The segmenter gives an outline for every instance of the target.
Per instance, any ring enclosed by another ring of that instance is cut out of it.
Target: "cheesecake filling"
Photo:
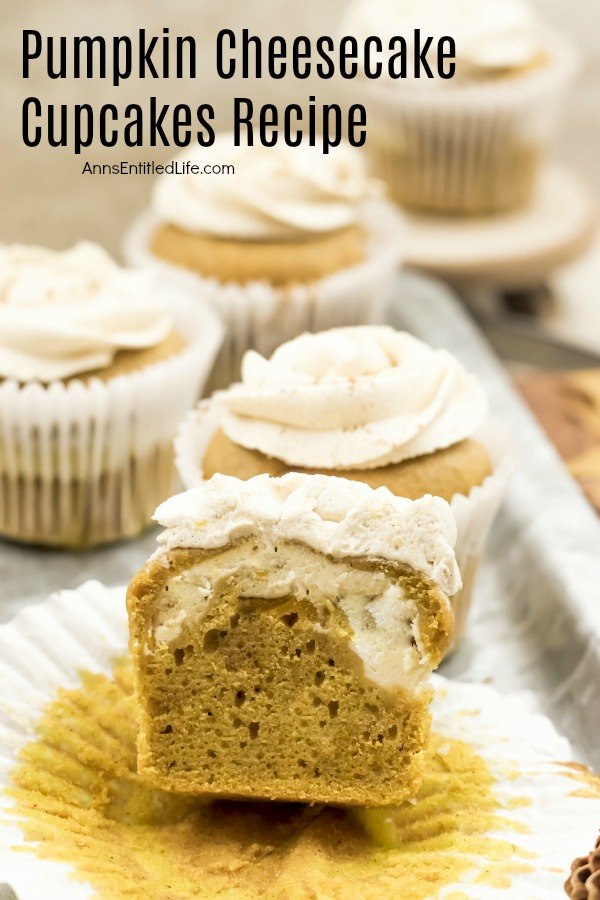
[[[267,601],[285,601],[288,617],[296,615],[293,608],[296,602],[304,608],[310,605],[315,631],[327,633],[331,627],[330,611],[341,612],[341,621],[347,629],[348,646],[356,656],[366,678],[384,689],[417,691],[425,683],[433,665],[422,640],[417,605],[408,595],[400,579],[374,564],[372,568],[357,567],[345,561],[327,559],[306,547],[291,543],[272,545],[249,541],[233,546],[171,576],[157,594],[146,652],[161,644],[173,646],[187,643],[187,636],[202,626],[214,603],[218,603],[225,593],[234,591],[240,604],[255,606],[258,615]],[[338,633],[340,616],[335,616]]]

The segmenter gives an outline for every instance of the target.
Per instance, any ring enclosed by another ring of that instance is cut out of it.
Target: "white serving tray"
[[[515,211],[487,217],[434,216],[427,214],[407,213],[407,244],[405,256],[406,264],[457,283],[502,286],[543,283],[551,273],[579,258],[592,242],[598,222],[598,212],[589,187],[561,165],[549,162],[542,168],[533,197],[527,205]]]
[[[571,741],[580,758],[600,770],[600,523],[562,464],[560,459],[517,395],[502,368],[458,301],[444,285],[406,272],[399,277],[390,315],[391,324],[404,328],[432,344],[449,348],[481,379],[491,400],[492,412],[509,429],[517,446],[518,466],[504,507],[496,522],[478,581],[466,640],[442,670],[445,676],[470,681],[491,682],[502,691],[524,691],[533,710],[545,712]],[[109,585],[125,584],[154,549],[155,534],[151,532],[136,540],[93,552],[64,553],[0,544],[0,618],[5,622],[26,604],[44,600],[53,589],[75,587],[93,577]]]

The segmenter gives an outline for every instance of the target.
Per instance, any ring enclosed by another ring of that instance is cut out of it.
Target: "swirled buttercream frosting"
[[[449,506],[443,499],[427,495],[417,501],[396,497],[386,488],[372,489],[365,484],[331,476],[291,473],[279,478],[260,475],[245,481],[229,476],[216,475],[198,487],[170,498],[158,507],[153,518],[167,529],[159,537],[159,556],[174,548],[219,548],[254,534],[259,534],[268,542],[297,541],[334,558],[365,556],[406,564],[435,581],[450,596],[460,588],[460,577],[453,550],[456,539],[456,524]]]
[[[39,381],[45,383],[108,367],[119,350],[134,350],[155,346],[167,337],[171,329],[170,317],[159,300],[150,276],[120,268],[100,247],[90,243],[79,243],[69,250],[61,252],[33,246],[12,245],[0,248],[0,377],[22,382]]]
[[[358,221],[361,203],[378,192],[378,184],[366,176],[361,155],[349,146],[340,146],[324,156],[317,147],[234,147],[232,133],[218,135],[212,148],[187,150],[175,160],[182,166],[187,162],[197,167],[197,171],[165,174],[157,182],[153,198],[153,207],[158,218],[187,232],[204,234],[224,239],[269,241],[302,239],[308,236],[329,233],[353,225]],[[211,168],[217,160],[221,167],[233,166],[233,173],[207,174],[204,167]]]
[[[307,333],[280,346],[269,360],[250,350],[243,359],[241,382],[217,396],[225,411],[220,425],[233,442],[302,468],[350,469],[379,467],[443,449],[472,435],[486,417],[487,403],[481,386],[453,355],[444,350],[436,350],[408,334],[386,326],[344,327],[314,334]]]
[[[437,38],[447,35],[455,39],[457,76],[484,76],[495,71],[520,69],[534,63],[544,52],[547,41],[539,19],[531,7],[520,0],[356,0],[349,10],[343,24],[343,31],[363,40],[370,35],[377,35],[383,38],[400,35],[407,39],[409,60],[415,56],[414,35],[416,29],[420,29],[421,35],[431,35]]]

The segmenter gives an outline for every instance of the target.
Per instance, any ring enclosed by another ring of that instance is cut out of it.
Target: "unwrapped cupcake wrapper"
[[[525,204],[532,195],[540,163],[554,134],[566,91],[577,70],[574,54],[562,41],[549,40],[549,61],[526,74],[466,85],[451,83],[445,86],[390,84],[360,80],[352,85],[353,97],[366,105],[369,117],[367,148],[376,174],[385,180],[392,196],[400,204],[416,210],[444,214],[488,214],[510,210]]]
[[[150,252],[151,236],[159,223],[151,213],[142,214],[126,234],[123,253],[130,265],[157,267],[175,279],[184,281],[199,297],[208,301],[222,318],[226,331],[226,336],[207,387],[207,393],[222,388],[239,379],[242,356],[250,348],[268,357],[280,344],[307,331],[315,332],[339,326],[378,323],[383,322],[393,280],[401,260],[403,241],[403,221],[393,206],[385,201],[374,201],[365,205],[364,224],[369,235],[365,261],[312,283],[276,286],[260,281],[245,283],[221,283],[213,279],[206,279],[160,260]]]
[[[464,635],[478,565],[483,554],[492,523],[501,502],[514,466],[514,456],[509,440],[495,423],[488,422],[473,437],[486,448],[494,470],[480,485],[471,489],[468,496],[457,494],[452,499],[450,505],[457,524],[457,539],[455,552],[463,583],[461,590],[451,598],[455,615],[455,631],[451,650],[455,649]],[[217,394],[215,398],[201,402],[196,409],[192,410],[181,423],[174,443],[176,465],[182,481],[187,489],[195,487],[202,481],[203,475],[201,465],[211,440],[220,423],[225,410]],[[334,473],[343,476],[343,472]]]
[[[149,524],[156,505],[171,494],[175,475],[171,442],[180,421],[197,400],[222,338],[222,327],[212,310],[182,295],[172,300],[174,325],[189,341],[186,349],[162,361],[105,381],[95,378],[52,383],[46,386],[36,383],[21,385],[9,380],[0,384],[0,535],[28,543],[81,548],[133,535]]]
[[[128,631],[124,588],[107,588],[97,582],[87,582],[76,590],[59,592],[41,605],[29,607],[0,630],[0,875],[21,900],[48,898],[79,900],[98,895],[85,876],[99,867],[115,874],[115,862],[109,854],[110,844],[102,834],[103,812],[98,813],[99,845],[107,848],[107,856],[94,858],[84,840],[64,862],[52,859],[52,842],[25,836],[26,826],[19,805],[9,794],[25,747],[39,738],[42,714],[61,691],[82,688],[82,673],[113,677],[113,663],[127,654]],[[592,834],[597,824],[597,801],[569,765],[555,761],[572,759],[572,750],[567,740],[559,736],[548,718],[532,712],[523,697],[502,695],[491,686],[450,681],[434,674],[433,727],[439,734],[466,742],[490,767],[499,804],[498,837],[513,844],[515,861],[523,863],[523,850],[534,857],[535,866],[526,865],[507,890],[515,896],[537,896],[536,883],[549,885],[543,896],[554,896],[574,855],[581,850],[582,834]],[[77,752],[69,757],[63,745],[46,745],[46,753],[37,757],[35,774],[41,779],[38,818],[57,796],[70,795],[71,805],[84,807],[95,787],[94,770],[105,779],[102,768],[114,740],[131,740],[130,731],[122,735],[123,721],[116,716],[113,720],[86,730],[65,719],[66,747],[76,742]],[[479,871],[489,874],[493,859],[475,860],[471,877],[455,887],[470,898],[481,898],[482,883],[476,876]],[[55,813],[55,827],[77,837],[77,820],[62,819],[60,806]],[[426,798],[422,806],[415,804],[415,823],[431,821],[431,805]],[[168,829],[159,824],[156,841],[165,840],[165,854],[168,861]],[[140,830],[142,849],[152,833],[152,824],[145,823]],[[149,871],[146,892],[151,897],[158,880]],[[557,824],[549,837],[543,828],[548,819]],[[426,866],[438,859],[433,851],[424,855]],[[542,772],[543,790],[535,785]],[[124,896],[129,893],[123,877]],[[81,712],[93,716],[93,708]],[[57,780],[57,764],[63,766]],[[521,798],[531,798],[525,806]]]

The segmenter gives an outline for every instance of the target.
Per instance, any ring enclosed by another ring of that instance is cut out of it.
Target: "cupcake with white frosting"
[[[487,419],[487,401],[479,383],[447,350],[435,350],[410,335],[382,325],[334,329],[318,334],[305,334],[279,347],[269,360],[251,351],[244,357],[241,382],[201,403],[182,424],[176,443],[177,464],[184,483],[188,489],[217,473],[245,479],[264,473],[277,477],[292,471],[332,474],[368,484],[371,488],[386,487],[395,495],[415,500],[429,493],[449,501],[458,523],[457,557],[463,580],[463,589],[453,598],[458,636],[464,629],[476,568],[511,468],[505,442]]]
[[[447,503],[433,496],[412,501],[341,478],[293,473],[277,479],[264,475],[245,480],[217,475],[195,489],[168,499],[155,513],[164,528],[157,551],[129,584],[127,598],[136,695],[139,716],[138,773],[164,789],[209,797],[376,807],[394,805],[415,798],[421,781],[429,736],[429,677],[449,646],[454,621],[448,597],[461,586],[453,549],[456,527]]]
[[[214,313],[183,295],[167,294],[154,277],[120,268],[97,245],[82,243],[64,252],[17,245],[0,249],[0,534],[14,540],[52,546],[85,547],[136,534],[149,523],[155,504],[170,494],[174,473],[171,442],[178,421],[195,402],[219,345],[222,329]]]
[[[268,355],[282,342],[306,330],[314,331],[338,325],[380,322],[402,249],[402,224],[392,205],[381,198],[381,185],[365,174],[361,153],[343,145],[324,155],[316,147],[234,147],[231,133],[219,134],[213,146],[183,152],[178,163],[189,161],[198,167],[197,174],[164,174],[155,185],[151,210],[134,225],[126,238],[125,255],[131,263],[168,266],[170,271],[193,276],[197,290],[209,299],[222,317],[229,334],[211,383],[223,387],[239,377],[241,356],[250,347]],[[231,173],[205,174],[205,166],[213,167],[216,159],[222,167],[231,166]]]
[[[539,168],[555,131],[562,101],[577,68],[574,52],[562,38],[549,30],[525,0],[355,0],[343,21],[341,30],[360,39],[376,34],[386,42],[395,34],[407,39],[408,75],[414,70],[415,47],[412,38],[416,29],[437,39],[447,34],[456,41],[455,73],[452,78],[429,77],[369,80],[362,76],[347,85],[355,100],[366,103],[369,115],[368,147],[376,173],[386,180],[391,194],[399,203],[414,210],[445,214],[489,214],[515,209],[531,198]]]

